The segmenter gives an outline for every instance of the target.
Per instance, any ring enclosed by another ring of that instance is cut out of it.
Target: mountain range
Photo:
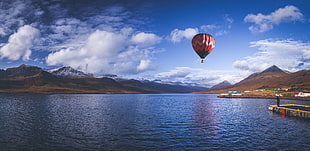
[[[122,79],[117,77],[117,75],[109,75],[111,74],[103,75],[100,79],[90,74],[86,74],[70,67],[64,67],[47,71],[35,66],[21,65],[22,66],[5,69],[0,69],[0,92],[7,93],[13,93],[17,92],[24,93],[189,93],[193,92],[206,93],[220,93],[230,91],[240,91],[266,89],[275,89],[282,88],[289,89],[310,90],[310,70],[302,70],[292,73],[284,71],[274,65],[261,72],[254,73],[237,83],[232,85],[228,81],[224,81],[214,86],[209,89],[204,87],[190,86],[168,84],[164,84],[151,81],[130,79]]]
[[[231,85],[226,83],[226,86],[223,86],[223,82],[221,88],[217,88],[220,86],[214,86],[207,91],[204,92],[208,93],[220,93],[230,91],[244,91],[249,90],[270,89],[268,90],[275,89],[294,89],[310,91],[310,70],[302,70],[292,73],[281,70],[280,68],[274,65],[270,67],[261,72],[257,72],[252,74],[246,78],[235,84]]]
[[[93,76],[74,69],[70,67],[63,67],[55,70],[47,71],[35,66],[24,65],[20,65],[22,66],[5,69],[7,70],[0,69],[0,92],[7,93],[188,93],[198,91],[204,91],[208,89],[203,87],[186,86],[176,85],[162,84],[154,82],[148,81],[140,81],[132,79],[115,79],[107,77],[97,78]],[[112,76],[115,78],[116,75]]]

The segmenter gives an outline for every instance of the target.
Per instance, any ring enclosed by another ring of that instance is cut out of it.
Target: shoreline
[[[254,98],[269,99],[276,99],[276,96],[268,95],[222,95],[220,96],[218,95],[219,98]],[[298,100],[310,101],[310,97],[302,97],[286,96],[279,96],[280,99]]]
[[[215,93],[159,93],[133,92],[128,91],[124,92],[118,91],[120,92],[113,91],[115,92],[110,91],[110,92],[88,91],[52,91],[54,92],[48,91],[38,91],[34,92],[30,91],[8,91],[10,92],[4,91],[0,91],[0,94],[217,94]],[[249,98],[268,99],[276,99],[276,96],[274,95],[244,95],[246,94],[238,95],[224,95],[218,94],[217,97],[220,98]],[[297,100],[310,101],[310,97],[304,97],[286,96],[279,96],[280,99],[282,99]]]

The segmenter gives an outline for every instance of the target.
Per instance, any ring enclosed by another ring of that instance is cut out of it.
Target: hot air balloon
[[[206,56],[210,53],[211,53],[215,46],[215,40],[210,34],[204,33],[200,33],[196,35],[195,35],[192,40],[192,46],[195,52],[199,55],[202,60],[201,59],[201,63],[203,63]]]

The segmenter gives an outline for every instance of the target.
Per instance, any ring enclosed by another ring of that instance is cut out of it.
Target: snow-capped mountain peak
[[[60,68],[53,70],[51,70],[51,72],[53,75],[65,77],[81,77],[92,76],[88,74],[83,73],[85,72],[79,71],[71,67],[67,66],[65,67]]]

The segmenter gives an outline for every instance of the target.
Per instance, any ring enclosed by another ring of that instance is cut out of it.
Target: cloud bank
[[[256,15],[252,14],[248,14],[244,19],[245,22],[254,23],[254,25],[249,26],[249,30],[253,33],[259,33],[267,31],[274,28],[272,27],[275,25],[277,25],[281,23],[288,22],[299,21],[303,20],[303,15],[297,7],[289,5],[290,6],[285,6],[284,8],[280,8],[271,13],[267,15],[262,15],[264,14],[259,13]]]
[[[248,75],[252,72],[244,71],[234,71],[208,70],[200,68],[181,67],[177,67],[167,72],[162,72],[155,75],[150,78],[150,79],[158,81],[164,83],[181,83],[185,84],[190,85],[210,87],[223,81],[226,80],[232,83],[240,82],[239,81],[243,78]]]
[[[151,47],[162,39],[160,37],[154,34],[141,32],[134,35],[132,35],[125,31],[132,30],[130,29],[123,29],[122,31],[116,32],[112,32],[108,31],[98,30],[91,34],[89,36],[84,45],[79,48],[75,48],[71,47],[57,51],[48,55],[45,62],[49,65],[65,65],[74,67],[83,71],[93,73],[102,72],[120,74],[134,74],[154,69],[154,67],[152,64],[152,54],[157,52]]]
[[[155,69],[157,65],[153,65],[153,54],[160,52],[155,49],[155,45],[161,42],[162,38],[154,33],[139,31],[137,29],[139,24],[144,23],[144,18],[140,16],[137,3],[133,8],[131,2],[119,4],[114,2],[106,1],[87,2],[55,1],[31,1],[16,0],[14,1],[0,1],[0,16],[3,22],[0,22],[0,59],[5,59],[14,61],[19,60],[27,61],[32,60],[41,60],[45,57],[45,63],[49,66],[71,66],[85,72],[92,73],[102,72],[118,74],[135,74]],[[39,58],[30,58],[34,51],[40,52]],[[144,5],[140,1],[139,5]]]
[[[265,69],[270,66],[275,65],[279,66],[279,67],[290,71],[294,71],[299,70],[303,68],[310,68],[310,43],[306,43],[299,41],[295,41],[291,39],[281,40],[267,39],[251,42],[250,43],[250,47],[256,47],[259,51],[251,56],[246,57],[242,60],[238,60],[233,63],[234,67],[239,69],[252,71],[256,72]]]

